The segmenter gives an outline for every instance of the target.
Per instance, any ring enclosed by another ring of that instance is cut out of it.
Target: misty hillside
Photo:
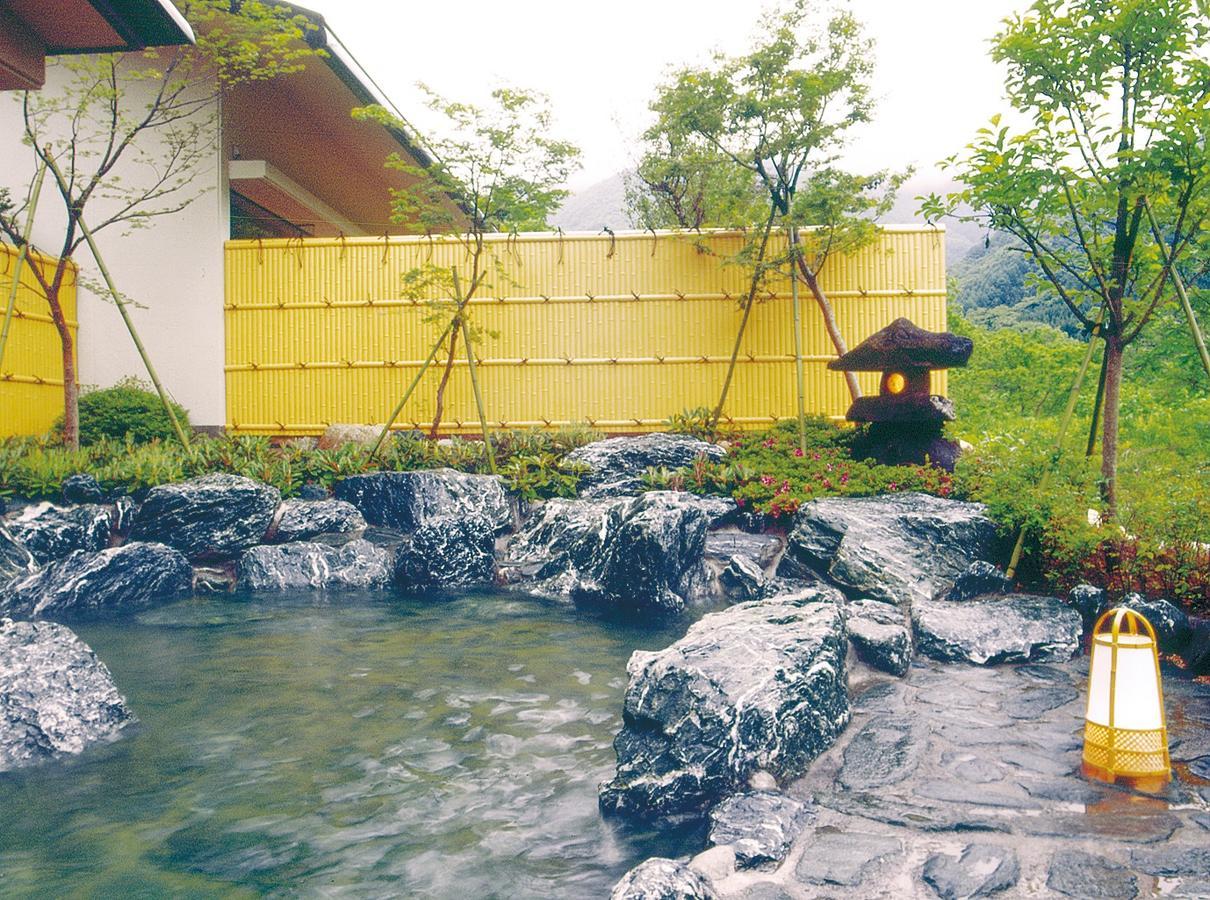
[[[551,226],[562,228],[566,232],[582,231],[587,232],[599,232],[606,226],[615,231],[633,228],[625,212],[624,185],[624,173],[620,172],[606,179],[572,194],[550,221]]]
[[[573,193],[551,220],[551,225],[567,232],[579,231],[598,233],[606,226],[613,230],[634,229],[625,212],[624,173],[620,172],[595,184]],[[957,189],[954,181],[936,173],[913,177],[902,186],[893,210],[882,220],[887,224],[910,224],[924,221],[915,214],[921,202],[915,198],[934,192],[943,194]],[[943,223],[947,229],[946,250],[947,264],[951,266],[983,242],[983,231],[978,225],[947,220]]]

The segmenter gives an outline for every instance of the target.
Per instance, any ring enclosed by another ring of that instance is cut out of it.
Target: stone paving
[[[1079,657],[1069,663],[1007,665],[987,668],[943,664],[918,658],[903,681],[871,676],[854,687],[853,720],[844,734],[787,793],[806,804],[814,814],[781,864],[716,874],[713,887],[720,897],[768,900],[795,898],[1075,897],[1079,898],[1210,897],[1210,686],[1170,675],[1165,681],[1172,754],[1178,777],[1161,798],[1091,782],[1079,776],[1087,658]]]

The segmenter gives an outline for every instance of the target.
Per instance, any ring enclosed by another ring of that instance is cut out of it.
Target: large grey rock
[[[981,504],[954,501],[917,493],[898,493],[866,498],[820,498],[803,505],[796,514],[787,552],[778,574],[799,577],[792,570],[796,563],[826,578],[853,597],[864,597],[900,604],[930,599],[945,591],[974,562],[991,556],[996,540],[995,528]]]
[[[363,532],[367,525],[366,520],[354,505],[344,501],[325,499],[316,501],[298,500],[287,500],[282,505],[277,526],[272,535],[274,542],[309,541],[324,535],[347,535]]]
[[[492,583],[495,575],[494,541],[491,524],[482,519],[446,517],[421,524],[398,549],[394,576],[397,584],[404,588],[444,587],[449,588]]]
[[[918,652],[940,661],[972,663],[982,665],[1033,660],[1065,660],[1077,653],[1082,632],[1082,623],[1079,613],[1057,598],[1018,594],[1011,594],[956,603],[945,601],[916,601],[911,613]]]
[[[4,528],[0,525],[0,589],[17,578],[25,576],[37,570],[37,564],[31,553]]]
[[[714,900],[717,895],[710,883],[703,875],[685,865],[670,859],[653,857],[633,868],[616,884],[610,896],[610,900]]]
[[[530,592],[571,600],[584,605],[666,616],[682,612],[689,589],[688,581],[698,572],[702,562],[707,528],[734,510],[733,501],[676,492],[649,492],[638,496],[592,500],[548,500],[510,545],[505,564]]]
[[[1020,866],[1015,852],[1010,848],[987,844],[972,844],[965,847],[958,858],[939,852],[930,855],[923,867],[922,878],[942,900],[963,900],[990,896],[1010,889],[1015,886],[1020,876]]]
[[[599,798],[603,810],[655,821],[697,816],[723,796],[740,790],[754,772],[761,769],[779,778],[794,777],[835,740],[850,718],[845,671],[846,633],[837,593],[827,588],[743,604],[701,618],[680,641],[659,652],[634,652],[627,667],[630,677],[623,710],[624,727],[614,742],[618,760],[615,780],[601,787]]]
[[[1132,900],[1139,895],[1137,877],[1126,867],[1099,856],[1072,849],[1058,851],[1052,856],[1046,884],[1049,889],[1065,896],[1080,898],[1106,898],[1110,900]]]
[[[589,472],[580,481],[580,493],[582,497],[592,498],[609,497],[637,493],[641,488],[641,477],[648,468],[676,469],[692,465],[700,455],[713,460],[721,459],[726,453],[722,447],[685,435],[655,433],[638,436],[612,438],[588,444],[568,453],[568,461],[583,463],[589,467]]]
[[[115,514],[112,507],[89,504],[64,508],[45,502],[25,509],[18,515],[6,521],[6,525],[11,535],[27,549],[41,565],[62,558],[75,550],[98,551],[107,548],[115,521]]]
[[[465,474],[448,469],[402,472],[381,472],[352,476],[337,483],[334,489],[335,497],[354,505],[371,525],[391,528],[408,533],[439,518],[474,518],[487,521],[495,534],[506,532],[511,526],[511,511],[501,480],[497,476]]]
[[[48,622],[15,622],[7,619],[0,620],[0,773],[62,755],[80,753],[91,744],[113,738],[134,719],[107,670],[89,647],[65,626]]]
[[[0,614],[21,618],[66,619],[135,611],[168,601],[190,593],[192,585],[192,571],[185,557],[173,548],[157,543],[135,542],[96,553],[78,551],[0,590]]]
[[[813,810],[802,802],[786,795],[769,791],[755,791],[727,798],[710,812],[709,844],[716,846],[731,846],[739,867],[746,868],[781,862],[787,854],[791,845],[815,817]]]
[[[327,590],[385,588],[390,582],[392,574],[392,560],[389,552],[364,540],[354,540],[339,546],[305,542],[258,546],[245,551],[238,564],[238,583],[241,588],[259,591],[278,591],[309,588]]]
[[[211,474],[183,482],[153,487],[134,516],[131,539],[164,543],[179,550],[191,559],[228,558],[261,542],[280,503],[280,492],[275,488],[252,479],[230,474]]]
[[[849,601],[845,608],[850,638],[859,658],[870,666],[897,676],[903,676],[910,666],[912,655],[912,642],[907,620],[898,608],[889,604],[868,600]]]

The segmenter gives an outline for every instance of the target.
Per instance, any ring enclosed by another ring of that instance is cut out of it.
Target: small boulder
[[[1189,673],[1194,676],[1210,675],[1210,619],[1202,618],[1190,618],[1190,625],[1191,637],[1183,654]],[[2,575],[0,575],[0,583],[2,583]]]
[[[896,606],[871,600],[849,601],[845,608],[849,636],[859,658],[868,665],[897,676],[905,675],[912,660],[912,642],[908,624],[902,612]]]
[[[0,526],[0,589],[15,579],[25,576],[37,570],[37,564],[31,553],[19,542],[4,527]]]
[[[452,588],[493,583],[495,575],[494,541],[491,524],[481,519],[447,517],[427,522],[418,527],[397,551],[394,581],[401,587],[408,589],[432,587]]]
[[[902,605],[919,600],[928,600],[948,590],[973,562],[990,557],[995,547],[996,530],[981,504],[954,501],[918,493],[899,493],[859,498],[822,498],[805,503],[796,513],[787,551],[777,574],[801,578],[794,568],[796,564],[817,573],[853,597],[864,597]]]
[[[959,857],[934,852],[925,862],[922,873],[923,880],[944,900],[962,900],[985,897],[1008,890],[1016,885],[1020,875],[1020,867],[1016,854],[1012,849],[989,844],[972,844],[965,847]]]
[[[749,868],[782,861],[797,838],[815,818],[813,810],[801,801],[776,792],[757,791],[729,797],[711,811],[708,843],[717,846],[731,846],[734,851],[737,864],[740,868]]]
[[[1082,622],[1078,613],[1058,598],[1018,594],[1009,594],[954,603],[943,601],[916,601],[911,612],[917,650],[931,658],[946,662],[965,662],[982,665],[1033,660],[1067,660],[1077,652],[1082,632]]]
[[[496,476],[466,474],[447,469],[403,472],[380,472],[348,477],[337,483],[334,490],[335,497],[354,505],[371,525],[387,527],[408,533],[433,520],[447,517],[479,519],[488,523],[494,535],[508,531],[512,523],[511,510],[500,478]]]
[[[392,568],[390,552],[363,540],[354,540],[340,546],[303,542],[258,546],[245,551],[238,564],[238,586],[255,591],[280,591],[305,588],[331,590],[384,588],[390,583]]]
[[[79,753],[94,743],[114,739],[134,718],[105,666],[70,629],[52,622],[15,622],[5,618],[0,621],[0,739],[0,773],[60,756]]]
[[[718,896],[705,876],[689,867],[670,859],[653,857],[633,868],[616,884],[610,896],[610,900],[714,900]]]
[[[183,482],[152,487],[134,517],[131,534],[132,540],[159,542],[178,549],[192,560],[231,557],[248,548],[260,543],[271,523],[281,499],[278,489],[252,479],[230,474],[211,474]]]
[[[1157,598],[1149,600],[1137,593],[1129,593],[1115,606],[1122,606],[1134,610],[1146,618],[1156,632],[1156,638],[1161,650],[1170,652],[1182,649],[1188,642],[1191,636],[1188,614],[1167,600]]]
[[[325,535],[348,535],[363,532],[367,525],[366,520],[353,505],[344,501],[325,499],[316,501],[296,500],[287,500],[282,505],[276,529],[272,533],[272,541],[279,543],[298,541],[310,541]]]
[[[192,570],[182,554],[164,544],[135,542],[96,553],[78,551],[0,590],[0,614],[22,618],[82,618],[110,613],[138,611],[188,594],[192,586]]]
[[[382,425],[346,424],[333,424],[328,425],[318,440],[317,447],[322,450],[334,449],[349,444],[356,444],[366,446],[372,446],[378,439],[382,431]],[[392,435],[388,435],[388,441],[392,439]]]
[[[116,516],[112,507],[91,504],[66,508],[43,503],[27,508],[6,523],[10,532],[34,557],[42,565],[62,558],[76,550],[98,551],[108,547]]]
[[[71,504],[102,504],[106,498],[104,491],[94,477],[85,473],[78,473],[66,477],[61,484],[61,491],[64,502]]]
[[[794,777],[835,740],[850,719],[845,669],[846,633],[837,593],[827,588],[738,605],[702,618],[679,641],[659,652],[634,652],[627,667],[630,677],[623,710],[624,726],[614,743],[618,758],[616,777],[599,791],[601,809],[661,823],[699,816],[723,796],[741,790],[757,769],[779,778]]]
[[[1066,602],[1079,613],[1086,628],[1092,626],[1096,619],[1105,608],[1105,593],[1103,589],[1089,584],[1084,583],[1076,586],[1067,595]]]
[[[762,594],[766,580],[764,571],[755,561],[745,556],[733,556],[718,577],[723,593],[730,602],[740,602],[758,599]]]
[[[612,438],[587,444],[571,452],[567,457],[568,461],[582,463],[589,467],[589,472],[580,481],[580,496],[587,498],[613,497],[638,493],[642,487],[642,475],[650,468],[676,469],[691,466],[700,455],[712,460],[722,459],[726,451],[720,446],[686,435],[653,433],[644,435]]]
[[[307,482],[301,486],[298,492],[298,499],[305,501],[320,501],[329,499],[330,494],[328,490],[320,484],[313,482]]]
[[[962,601],[993,594],[1005,594],[1012,591],[1012,583],[997,566],[987,561],[979,560],[970,565],[955,581],[953,586],[943,598],[952,601]]]

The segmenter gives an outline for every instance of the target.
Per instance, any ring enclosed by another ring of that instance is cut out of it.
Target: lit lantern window
[[[1157,790],[1170,780],[1170,764],[1157,645],[1154,629],[1144,617],[1127,608],[1116,608],[1100,617],[1093,629],[1088,700],[1082,768],[1086,775],[1111,783],[1123,781],[1143,790]]]
[[[896,372],[892,372],[887,376],[885,384],[886,391],[891,394],[901,394],[907,386],[907,379],[902,373]]]

